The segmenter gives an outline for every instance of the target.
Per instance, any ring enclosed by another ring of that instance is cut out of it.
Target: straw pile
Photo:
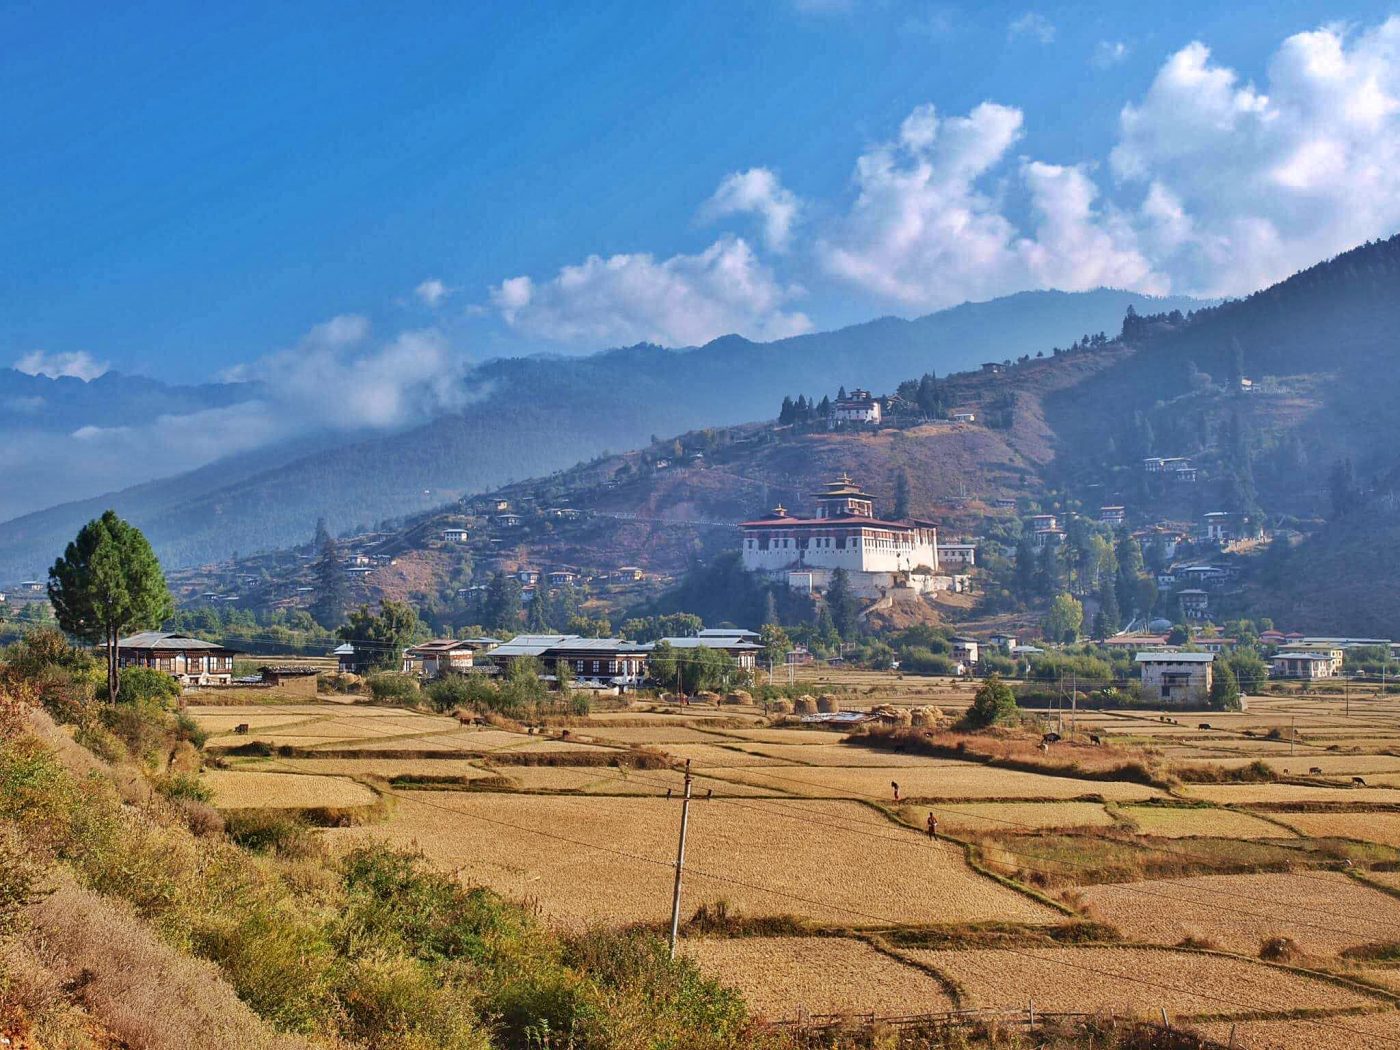
[[[747,691],[742,689],[738,689],[727,693],[723,701],[728,704],[747,705],[752,705],[754,702],[754,697]]]
[[[838,699],[832,694],[823,694],[818,697],[816,702],[818,712],[823,713],[834,713],[840,711],[840,704]]]
[[[769,706],[771,713],[781,715],[791,715],[794,711],[794,704],[790,699],[781,698],[771,702]]]
[[[793,710],[796,715],[810,715],[818,713],[818,703],[816,699],[810,695],[805,694],[795,699]]]
[[[912,725],[918,727],[930,727],[937,726],[944,722],[945,717],[940,708],[930,705],[913,707],[909,712]]]

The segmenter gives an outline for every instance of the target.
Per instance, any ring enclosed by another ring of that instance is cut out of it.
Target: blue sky
[[[891,313],[907,315],[1025,287],[1119,285],[1154,291],[1238,294],[1367,237],[1391,234],[1399,218],[1400,26],[1381,3],[960,5],[872,0],[723,0],[709,3],[132,5],[11,3],[0,10],[0,362],[92,374],[103,365],[189,382],[238,366],[267,377],[309,345],[358,357],[426,352],[421,365],[544,349],[580,352],[642,339],[685,344],[737,329],[759,339]]]

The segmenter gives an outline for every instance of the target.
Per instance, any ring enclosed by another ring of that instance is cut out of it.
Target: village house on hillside
[[[118,664],[119,668],[142,667],[167,672],[183,685],[228,685],[232,682],[234,658],[241,650],[174,632],[145,631],[118,640]]]
[[[1141,673],[1143,699],[1150,702],[1188,706],[1202,705],[1208,701],[1213,680],[1212,665],[1216,654],[1200,652],[1139,652],[1134,658]]]
[[[847,570],[854,593],[874,597],[902,583],[922,592],[948,588],[952,580],[935,576],[939,568],[936,525],[923,520],[891,521],[874,517],[874,497],[857,487],[848,475],[842,475],[814,495],[819,509],[813,518],[794,517],[780,504],[767,517],[741,523],[741,548],[744,568],[780,580],[797,589],[824,590],[836,568]]]

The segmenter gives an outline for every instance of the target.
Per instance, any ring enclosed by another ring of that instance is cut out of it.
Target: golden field
[[[1057,912],[973,872],[952,844],[927,842],[921,835],[875,819],[859,804],[844,802],[808,803],[800,807],[755,798],[741,803],[717,800],[693,802],[687,862],[687,913],[701,902],[722,899],[744,916],[793,914],[825,922],[859,926],[929,922],[1006,921],[1036,923],[1057,921]],[[434,863],[507,894],[537,899],[549,916],[571,923],[659,921],[668,916],[675,844],[680,813],[679,802],[653,798],[526,796],[488,793],[398,792],[399,806],[387,822],[367,828],[326,831],[332,841],[370,836],[421,849]]]
[[[898,954],[946,974],[962,991],[964,1006],[1019,1009],[1031,1002],[1041,1011],[1127,1011],[1149,1015],[1165,1008],[1169,1015],[1239,1016],[1272,1010],[1285,1001],[1291,1009],[1338,1010],[1380,1007],[1384,999],[1253,961],[1200,952],[1130,947],[1070,947],[1001,949],[900,949]]]
[[[1134,822],[1141,834],[1176,838],[1198,836],[1245,839],[1287,837],[1289,833],[1286,828],[1241,811],[1212,808],[1137,805],[1121,807],[1120,814]]]
[[[247,808],[352,808],[372,805],[376,800],[376,794],[365,786],[345,777],[294,773],[223,770],[209,770],[202,775],[202,781],[213,793],[213,805],[224,809]]]
[[[1116,824],[1101,802],[1050,801],[1046,802],[1010,803],[993,802],[977,803],[947,803],[936,806],[901,806],[898,811],[902,819],[917,829],[925,828],[929,813],[933,812],[939,823],[939,832],[953,833],[964,831],[1027,831],[1041,828],[1110,827]]]
[[[1303,812],[1290,812],[1276,815],[1282,820],[1305,835],[1312,837],[1338,837],[1378,843],[1400,848],[1400,812],[1307,813]]]
[[[1190,936],[1205,937],[1228,950],[1255,956],[1265,940],[1275,937],[1290,937],[1308,954],[1333,955],[1346,948],[1378,940],[1400,940],[1400,899],[1362,885],[1338,872],[1309,872],[1202,876],[1086,887],[1082,893],[1098,914],[1134,940],[1170,945]]]
[[[874,1013],[885,1015],[948,1011],[956,1006],[939,981],[925,971],[896,960],[859,940],[842,937],[766,937],[722,938],[686,938],[681,949],[707,973],[740,989],[753,1010],[774,1020],[845,1013]]]

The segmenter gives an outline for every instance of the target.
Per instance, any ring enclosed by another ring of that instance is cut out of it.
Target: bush
[[[951,657],[937,653],[926,647],[921,646],[904,650],[901,655],[900,663],[901,669],[919,674],[936,675],[951,675],[956,673],[956,663]]]
[[[979,729],[999,724],[1015,724],[1019,719],[1020,712],[1014,693],[995,674],[987,679],[977,692],[963,719],[964,728]]]
[[[423,691],[434,708],[440,711],[449,711],[459,708],[479,708],[489,707],[489,701],[496,691],[484,675],[477,674],[469,675],[450,673],[431,682]]]
[[[420,692],[419,684],[412,679],[401,674],[388,672],[372,674],[367,680],[370,695],[375,702],[386,703],[412,704],[417,702]]]
[[[206,803],[212,801],[213,793],[199,778],[197,774],[189,773],[176,773],[159,778],[156,782],[157,789],[167,798],[178,801],[184,800]]]
[[[148,703],[166,710],[172,709],[177,705],[181,690],[179,683],[169,674],[152,668],[132,667],[121,670],[117,698],[118,703],[127,705]]]
[[[227,833],[233,842],[254,852],[270,853],[289,858],[297,858],[317,855],[320,851],[320,842],[305,823],[292,814],[275,810],[250,810],[233,810],[225,816]]]

